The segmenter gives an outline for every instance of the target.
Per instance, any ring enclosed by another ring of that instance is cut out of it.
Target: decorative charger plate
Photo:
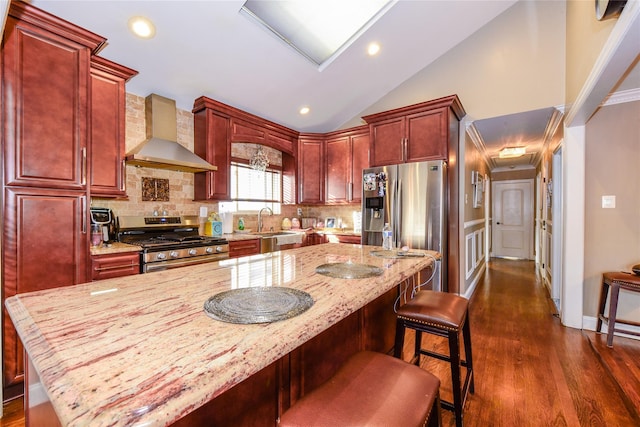
[[[384,271],[380,268],[375,266],[364,264],[348,262],[343,262],[339,263],[333,263],[323,264],[317,267],[316,268],[316,272],[327,276],[335,278],[354,279],[372,277],[381,275]]]
[[[211,318],[225,322],[241,324],[268,323],[291,318],[301,314],[314,304],[312,297],[307,292],[285,287],[249,287],[235,289],[219,293],[209,298],[204,305],[204,311]]]
[[[370,252],[370,255],[383,258],[394,259],[416,257],[424,257],[426,254],[418,252],[413,252],[394,250],[375,250]]]

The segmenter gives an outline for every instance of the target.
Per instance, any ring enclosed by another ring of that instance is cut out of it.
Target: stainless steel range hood
[[[126,154],[126,162],[133,165],[159,169],[163,169],[192,172],[216,171],[217,167],[210,164],[177,142],[177,122],[175,101],[155,94],[150,94],[145,99],[146,140]]]

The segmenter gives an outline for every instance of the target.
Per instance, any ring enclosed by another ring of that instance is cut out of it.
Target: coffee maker
[[[90,207],[91,219],[91,223],[96,224],[101,228],[102,232],[102,239],[104,243],[108,243],[116,240],[117,233],[116,226],[116,219],[111,210],[112,209],[96,207]]]

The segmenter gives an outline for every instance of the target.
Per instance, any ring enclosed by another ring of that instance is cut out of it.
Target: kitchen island
[[[41,410],[65,426],[257,425],[275,425],[278,415],[308,390],[327,379],[348,355],[363,348],[389,352],[389,333],[395,330],[393,307],[398,285],[431,266],[437,253],[426,251],[426,257],[386,258],[372,255],[379,247],[344,244],[324,244],[283,251],[18,295],[7,300],[6,306],[24,345],[28,362],[25,396],[28,423],[34,424]],[[278,322],[258,324],[233,324],[215,320],[204,314],[203,305],[208,298],[222,291],[249,286],[284,286],[308,292],[314,300],[313,306],[298,316]],[[358,279],[331,278],[314,272],[318,265],[336,262],[362,263],[382,268],[381,276]]]

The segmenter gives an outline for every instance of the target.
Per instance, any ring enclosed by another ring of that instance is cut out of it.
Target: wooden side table
[[[604,320],[608,323],[607,336],[607,347],[613,347],[613,336],[614,332],[621,332],[632,335],[640,336],[639,332],[615,328],[616,323],[636,326],[640,327],[640,323],[631,321],[617,319],[617,308],[620,289],[623,289],[634,292],[640,292],[640,276],[634,274],[622,272],[608,272],[603,274],[603,278],[599,303],[599,308],[597,324],[597,332],[601,332],[602,324]],[[608,316],[604,315],[605,308],[610,287],[611,291],[611,297]]]

